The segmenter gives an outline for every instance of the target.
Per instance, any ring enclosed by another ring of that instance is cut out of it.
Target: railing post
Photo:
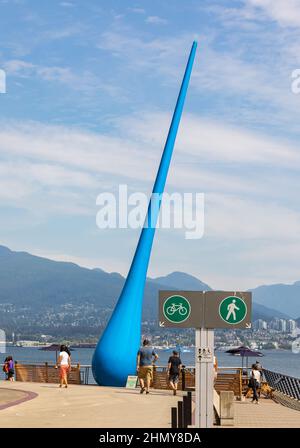
[[[171,428],[177,428],[177,409],[176,407],[172,407],[171,410]]]
[[[188,398],[187,396],[183,396],[183,427],[186,428],[187,428],[188,424],[188,414],[187,416],[188,410]]]
[[[239,369],[239,381],[240,391],[239,389],[240,400],[242,400],[243,389],[242,384],[242,377],[243,373],[241,369]]]
[[[80,369],[80,365],[78,362],[77,366],[78,372],[77,378],[78,380],[78,384],[81,384],[81,380]],[[71,370],[70,368],[70,372],[71,374]]]
[[[181,371],[182,373],[182,391],[185,391],[186,385],[186,373],[185,366],[183,366]]]
[[[177,422],[178,420],[178,428],[183,428],[183,403],[182,401],[178,401],[177,407],[178,415]]]
[[[18,365],[17,367],[18,361],[16,361],[14,362],[15,366],[15,381],[18,381]]]
[[[45,362],[45,382],[48,383],[48,362]]]
[[[190,425],[192,424],[192,392],[189,391],[187,394],[188,402],[188,419],[187,424]]]

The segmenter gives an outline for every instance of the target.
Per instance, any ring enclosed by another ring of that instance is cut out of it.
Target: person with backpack
[[[253,403],[259,404],[257,390],[260,387],[261,377],[260,371],[258,369],[256,364],[253,364],[248,385],[248,387],[252,389],[253,393],[253,397],[252,402]]]
[[[7,356],[4,362],[3,369],[2,369],[6,376],[6,380],[13,381],[14,381],[14,362],[12,356]]]
[[[173,391],[173,392],[174,397],[177,393],[177,390],[179,379],[180,372],[182,367],[182,363],[178,353],[175,349],[173,352],[173,356],[169,357],[168,364],[168,370],[167,370],[169,382],[170,386]]]
[[[8,362],[8,357],[6,357],[4,362],[3,367],[2,369],[5,374],[5,380],[8,380],[8,369],[9,371]]]

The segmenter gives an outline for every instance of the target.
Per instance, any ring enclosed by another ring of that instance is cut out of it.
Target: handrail
[[[277,391],[281,392],[285,395],[300,401],[300,379],[265,369],[263,369],[264,374],[267,381],[270,386]]]

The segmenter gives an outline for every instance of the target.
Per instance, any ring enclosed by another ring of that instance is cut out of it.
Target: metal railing
[[[272,388],[288,396],[297,400],[300,400],[300,379],[286,375],[271,371],[263,369],[264,374],[267,382]]]

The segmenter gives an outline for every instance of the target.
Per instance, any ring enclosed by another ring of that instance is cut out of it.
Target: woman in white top
[[[256,404],[260,403],[258,401],[257,388],[261,387],[260,386],[261,378],[261,374],[259,370],[258,369],[256,364],[253,364],[252,367],[250,379],[249,384],[253,391],[253,397],[252,402],[255,402]]]
[[[61,345],[60,349],[60,353],[57,362],[57,366],[59,366],[60,370],[60,383],[59,387],[62,387],[64,383],[66,389],[68,386],[68,381],[67,377],[68,373],[71,368],[71,360],[70,353],[68,349],[65,345]]]

